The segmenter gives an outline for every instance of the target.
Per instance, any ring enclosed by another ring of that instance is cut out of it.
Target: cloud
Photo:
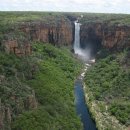
[[[64,11],[71,12],[69,11],[78,12],[96,12],[113,13],[129,13],[130,15],[130,0],[0,0],[0,10],[3,11],[14,11],[18,10],[22,11],[26,10],[31,11]]]
[[[78,4],[86,4],[97,5],[101,4],[100,5],[104,4],[105,1],[101,0],[74,0],[72,1]]]

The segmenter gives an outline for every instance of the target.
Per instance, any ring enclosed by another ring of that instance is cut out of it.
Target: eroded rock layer
[[[122,50],[122,49],[130,46],[130,26],[121,25],[117,24],[119,25],[113,24],[115,25],[110,25],[106,23],[90,23],[86,24],[83,24],[81,27],[81,38],[80,36],[81,42],[81,46],[84,47],[88,45],[91,46],[95,46],[96,48],[94,49],[98,49],[102,46],[109,49],[114,50]]]
[[[66,18],[62,18],[62,16],[60,19],[56,19],[53,23],[53,21],[48,21],[48,23],[40,20],[28,22],[24,22],[18,23],[18,25],[7,34],[5,35],[9,36],[1,43],[4,45],[6,53],[14,53],[19,56],[24,55],[32,54],[31,53],[31,47],[30,43],[33,41],[39,41],[47,43],[50,43],[54,45],[61,46],[65,45],[66,46],[71,46],[73,41],[73,27],[74,27],[71,21]],[[13,34],[14,35],[13,39],[12,36],[12,32],[13,33],[16,31],[16,27],[17,29],[17,31],[21,33],[20,34],[19,37],[14,37],[18,35],[18,34]]]

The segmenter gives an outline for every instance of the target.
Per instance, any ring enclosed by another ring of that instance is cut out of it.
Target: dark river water
[[[84,127],[84,130],[97,130],[96,127],[95,123],[94,122],[91,117],[86,104],[85,101],[84,91],[82,85],[82,80],[78,79],[75,83],[75,88],[74,86],[75,91],[74,89],[75,93],[75,101],[76,109],[78,116],[80,116],[82,122]]]

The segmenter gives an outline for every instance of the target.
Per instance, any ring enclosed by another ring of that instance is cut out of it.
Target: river
[[[75,100],[76,110],[79,117],[80,115],[81,120],[83,124],[84,130],[96,130],[96,125],[92,118],[91,117],[91,116],[88,109],[87,105],[85,101],[85,97],[83,87],[83,79],[88,67],[92,66],[91,65],[86,63],[85,66],[85,68],[83,72],[77,79],[75,82],[74,90],[75,96]],[[84,61],[87,61],[89,57],[89,55],[86,50],[88,49],[86,49],[84,50],[80,48],[80,26],[81,24],[76,21],[75,24],[75,33],[74,48],[75,54],[76,54],[81,57]]]
[[[76,110],[79,117],[80,115],[81,120],[83,124],[84,130],[96,130],[96,125],[92,118],[91,117],[91,116],[88,109],[85,99],[84,91],[83,86],[83,78],[85,73],[84,71],[79,78],[75,81],[74,91],[75,93],[75,100]],[[85,71],[88,69],[86,67]]]

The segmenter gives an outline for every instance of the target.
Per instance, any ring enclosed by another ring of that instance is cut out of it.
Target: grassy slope
[[[126,51],[122,52],[122,53],[114,55],[110,55],[105,58],[101,59],[98,60],[97,63],[88,70],[85,78],[85,82],[86,84],[89,88],[93,95],[94,99],[91,100],[103,101],[106,105],[108,105],[108,111],[118,119],[121,123],[127,125],[125,126],[129,126],[130,124],[130,101],[129,103],[130,97],[130,67],[128,63],[129,63],[129,55],[128,57],[129,52]],[[102,111],[103,112],[105,107],[104,105],[104,108],[101,104],[100,108]]]
[[[74,77],[79,73],[80,68],[80,64],[74,59],[72,57],[70,53],[64,49],[59,49],[52,46],[48,44],[44,45],[40,44],[37,43],[37,45],[35,44],[33,49],[34,49],[33,57],[38,63],[39,68],[38,72],[34,75],[33,79],[29,80],[24,80],[25,83],[35,90],[37,99],[40,104],[38,109],[27,112],[24,113],[19,116],[13,124],[13,129],[32,130],[40,130],[44,129],[49,130],[53,129],[54,130],[60,129],[65,130],[71,129],[72,130],[80,130],[82,127],[80,121],[76,115],[74,103],[74,99],[73,88]]]

